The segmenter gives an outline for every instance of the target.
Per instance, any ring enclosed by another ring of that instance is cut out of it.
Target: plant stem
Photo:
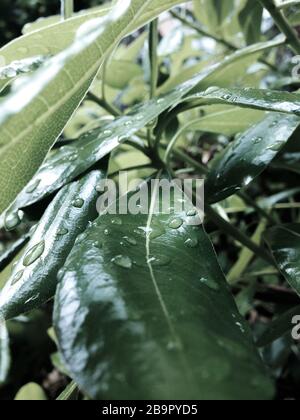
[[[249,237],[222,218],[211,206],[207,205],[205,207],[205,212],[208,218],[217,226],[224,232],[225,232],[231,236],[235,239],[240,243],[251,250],[255,255],[260,257],[273,266],[276,267],[276,263],[270,254],[264,248],[259,246],[252,241]]]
[[[101,98],[101,99],[95,95],[93,93],[89,92],[86,99],[90,100],[96,103],[101,107],[107,111],[107,112],[116,117],[121,115],[121,114],[118,109],[117,109],[106,101],[105,99]]]
[[[182,16],[178,13],[172,10],[171,14],[172,16],[191,28],[198,32],[201,36],[204,36],[212,39],[219,44],[224,46],[233,52],[238,50],[239,48],[238,47],[222,38],[218,37],[213,34],[210,33],[205,30],[199,25],[191,20],[186,18]],[[259,61],[267,66],[271,69],[275,71],[277,71],[277,69],[274,65],[263,59],[259,59]]]
[[[297,34],[294,30],[290,25],[288,21],[280,10],[276,6],[273,0],[259,0],[265,9],[269,12],[273,19],[276,25],[286,37],[288,42],[293,50],[296,54],[300,54],[300,42],[298,38]]]
[[[149,52],[150,74],[150,99],[153,99],[155,97],[158,83],[158,62],[157,51],[159,39],[158,20],[157,18],[150,23],[149,28]],[[147,131],[148,135],[148,143],[150,148],[152,148],[152,139],[153,129],[149,127]]]
[[[156,94],[156,92],[158,81],[158,59],[157,55],[158,41],[159,41],[158,36],[159,32],[158,31],[158,19],[155,19],[154,21],[150,23],[149,30],[149,50],[150,72],[151,76],[150,85],[150,99],[154,98]]]
[[[276,4],[278,9],[284,9],[288,7],[295,6],[299,6],[299,0],[289,0],[289,1],[287,0],[286,2],[278,4]]]
[[[221,44],[229,49],[233,51],[237,50],[237,47],[229,42],[228,42],[222,38],[216,36],[210,33],[205,30],[199,25],[191,20],[190,20],[185,17],[174,11],[171,11],[170,14],[184,24],[190,27],[196,31],[202,36],[204,36],[210,38],[214,40],[218,43]]]
[[[63,20],[67,20],[67,19],[71,18],[74,12],[74,0],[61,0],[61,16]]]

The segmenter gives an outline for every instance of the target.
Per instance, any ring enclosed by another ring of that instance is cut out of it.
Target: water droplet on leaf
[[[23,260],[23,265],[26,266],[24,267],[29,266],[35,262],[40,258],[43,253],[45,249],[45,242],[44,240],[42,241],[31,248],[26,254]]]
[[[175,230],[180,228],[183,224],[183,220],[179,218],[176,218],[172,220],[169,224],[169,226],[170,228]]]
[[[22,270],[20,271],[14,275],[13,279],[12,280],[11,285],[13,285],[17,283],[22,277],[24,273],[24,270]]]
[[[123,268],[130,269],[132,268],[132,260],[127,256],[119,255],[112,259],[112,261],[113,263],[118,266]]]

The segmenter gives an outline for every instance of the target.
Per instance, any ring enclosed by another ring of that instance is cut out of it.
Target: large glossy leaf
[[[81,28],[74,41],[69,48],[48,61],[44,68],[33,75],[14,86],[13,91],[0,105],[0,130],[7,140],[7,144],[0,151],[0,186],[1,190],[0,205],[0,213],[6,209],[19,192],[31,178],[42,163],[48,151],[84,97],[104,60],[122,38],[148,21],[156,17],[160,13],[178,2],[169,0],[158,8],[159,2],[152,0],[131,0],[130,3],[118,2],[113,10],[107,17],[94,20],[87,26]]]
[[[96,218],[97,214],[96,207],[96,201],[98,197],[96,186],[106,173],[99,171],[93,171],[79,181],[64,187],[49,206],[29,242],[18,262],[14,265],[12,275],[1,292],[0,297],[0,315],[7,319],[17,316],[39,306],[54,295],[57,281],[57,273],[65,261],[78,235],[84,231],[90,221]]]
[[[205,92],[201,92],[192,97],[187,99],[196,105],[209,104],[227,104],[242,107],[251,108],[284,113],[292,113],[300,116],[300,95],[291,93],[268,90],[247,88],[243,89],[231,88],[233,89],[221,89],[217,87],[210,87]]]
[[[60,349],[65,363],[76,383],[93,399],[235,399],[268,398],[272,397],[272,387],[254,347],[249,329],[239,314],[233,300],[211,244],[202,226],[190,226],[191,213],[176,213],[171,209],[171,215],[154,212],[157,187],[153,189],[152,199],[144,207],[150,214],[113,216],[103,215],[87,230],[83,239],[75,245],[64,267],[55,299],[54,322]]]
[[[281,272],[289,283],[300,296],[300,224],[288,224],[270,229],[266,235],[266,240],[271,250]]]
[[[211,204],[222,200],[235,193],[252,182],[254,178],[261,174],[270,163],[285,144],[299,125],[300,121],[298,117],[292,115],[278,114],[274,113],[269,115],[262,121],[248,130],[236,140],[227,147],[214,161],[207,179],[206,186],[206,198]]]

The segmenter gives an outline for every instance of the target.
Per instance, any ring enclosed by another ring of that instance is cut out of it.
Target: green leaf
[[[12,93],[5,98],[0,104],[0,129],[7,140],[7,144],[0,149],[0,187],[1,191],[0,204],[0,214],[5,210],[38,169],[42,163],[47,153],[84,97],[104,60],[122,38],[145,23],[154,18],[160,13],[178,2],[169,0],[162,5],[156,0],[131,0],[130,7],[123,11],[119,2],[107,17],[93,20],[78,33],[74,42],[64,51],[48,61],[44,67],[33,75],[14,86]]]
[[[94,170],[79,181],[66,186],[56,197],[45,212],[22,256],[14,267],[10,278],[1,292],[0,297],[0,315],[6,319],[12,318],[38,307],[54,295],[57,282],[57,273],[65,261],[78,235],[84,231],[90,221],[96,218],[96,201],[98,197],[96,187],[105,174]]]
[[[210,87],[205,92],[201,92],[186,99],[196,106],[211,104],[226,104],[269,111],[287,113],[291,113],[300,116],[300,95],[291,93],[251,88],[241,89],[234,88],[228,89],[221,89],[217,87]]]
[[[156,183],[151,199],[142,209],[150,214],[113,216],[108,214],[102,215],[86,232],[84,240],[75,245],[65,265],[55,299],[54,324],[64,362],[79,387],[93,399],[239,399],[272,398],[272,387],[254,347],[249,329],[237,310],[209,239],[202,226],[192,227],[186,212],[166,214],[155,211],[157,187]]]
[[[292,115],[278,114],[270,114],[261,122],[249,129],[245,133],[232,143],[213,161],[211,169],[206,182],[206,199],[211,203],[215,203],[224,199],[234,194],[242,188],[249,185],[253,180],[263,172],[288,140],[299,125],[300,121],[298,117]]]
[[[232,12],[234,8],[234,0],[194,0],[194,11],[197,18],[202,23],[207,27],[214,33],[218,32],[225,20]]]
[[[200,108],[207,114],[200,118],[188,128],[191,130],[214,133],[218,133],[230,136],[244,131],[265,117],[265,113],[256,110],[246,109],[242,109],[232,106],[217,105],[213,106],[209,106]]]
[[[6,266],[10,263],[29,239],[30,237],[30,233],[27,233],[11,244],[0,256],[0,271],[4,270]]]
[[[239,15],[239,22],[243,31],[246,42],[249,45],[259,41],[261,36],[261,28],[263,12],[263,8],[258,1],[254,2],[252,0],[248,0],[245,6],[242,10]]]
[[[16,401],[34,401],[47,400],[47,397],[44,391],[41,387],[41,386],[35,383],[28,383],[19,390],[15,398]]]
[[[265,237],[266,241],[270,248],[277,264],[282,274],[294,290],[300,295],[300,224],[287,224],[282,226],[274,227],[268,231]]]
[[[106,72],[106,76],[105,81],[110,87],[121,90],[125,89],[127,87],[131,80],[137,77],[143,77],[143,71],[141,67],[137,64],[133,63],[129,61],[121,60],[112,60],[109,64],[108,71]]]
[[[5,324],[6,323],[1,320],[0,321],[0,385],[4,383],[6,381],[10,366],[10,354],[9,341],[9,337],[7,329]]]

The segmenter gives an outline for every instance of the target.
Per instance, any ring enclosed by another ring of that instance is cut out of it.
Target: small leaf
[[[288,224],[276,227],[269,230],[265,236],[267,244],[268,244],[272,252],[276,262],[282,274],[294,290],[300,295],[300,224]]]
[[[28,245],[19,260],[14,266],[11,276],[0,294],[0,314],[5,318],[12,318],[38,307],[54,295],[57,282],[57,273],[64,263],[79,234],[83,232],[90,221],[96,218],[96,201],[98,197],[96,187],[104,175],[99,171],[94,171],[78,181],[64,187],[49,206],[40,222],[37,226]]]
[[[34,401],[47,400],[47,397],[43,389],[38,384],[34,383],[28,383],[28,384],[22,387],[18,392],[15,398],[16,401]]]
[[[211,203],[215,203],[224,199],[234,194],[242,188],[249,185],[252,181],[264,171],[281,149],[299,125],[300,119],[296,116],[280,114],[270,114],[264,120],[248,130],[241,136],[233,142],[213,161],[211,169],[206,182],[206,194],[207,200]]]

